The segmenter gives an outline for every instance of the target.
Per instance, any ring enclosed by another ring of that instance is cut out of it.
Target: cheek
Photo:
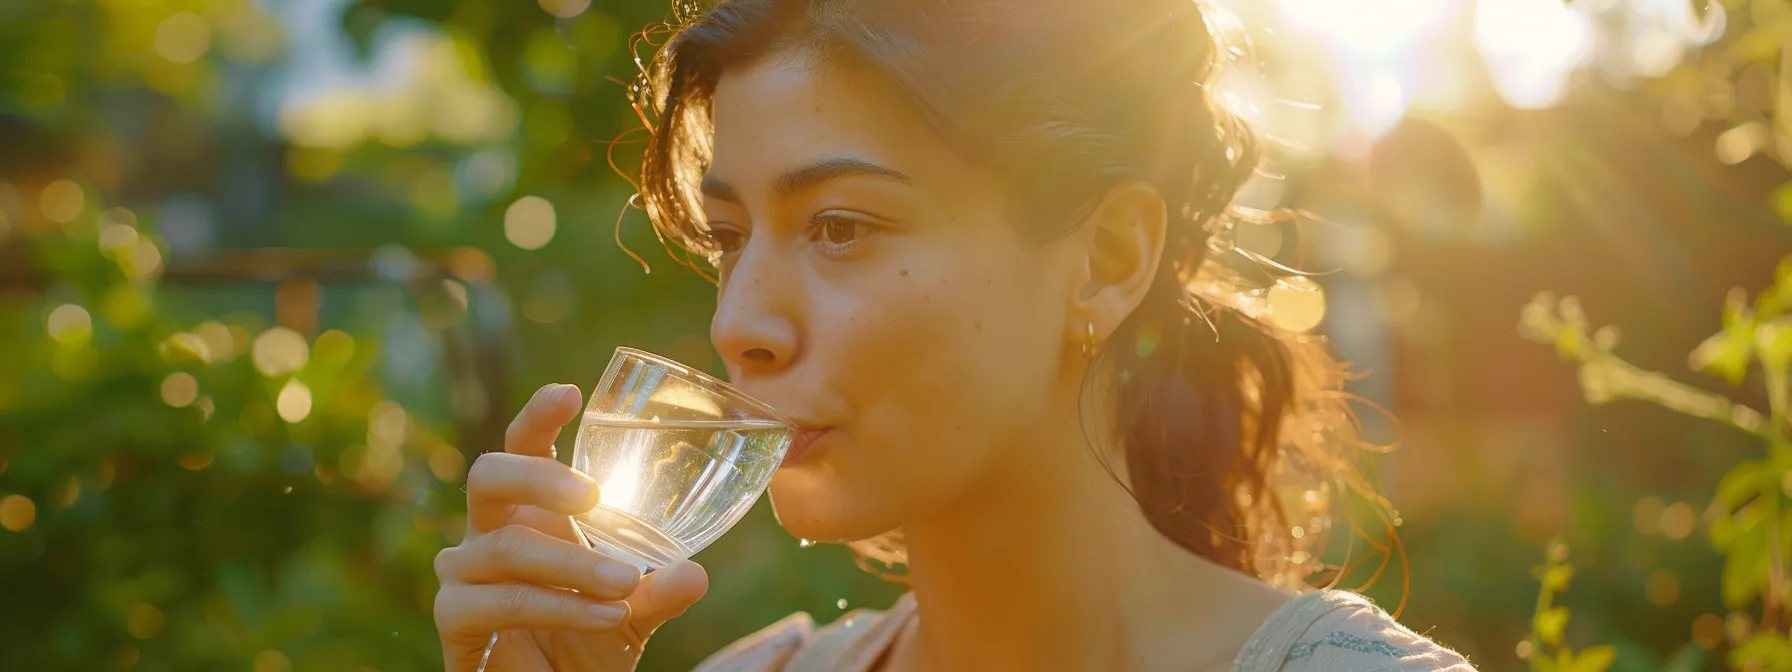
[[[818,467],[781,475],[773,490],[781,516],[793,533],[803,534],[801,521],[812,521],[817,538],[852,538],[880,533],[946,503],[1001,460],[999,447],[1016,444],[1030,427],[1036,427],[1050,400],[1057,353],[1057,328],[1048,324],[1050,311],[1014,254],[983,254],[971,257],[915,255],[879,268],[880,277],[829,284],[827,307],[811,316],[804,366],[821,366],[825,393],[838,395],[852,414],[843,436],[822,458]]]

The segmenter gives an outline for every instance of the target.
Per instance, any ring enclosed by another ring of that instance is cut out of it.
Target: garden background
[[[464,526],[461,480],[469,459],[498,445],[505,422],[545,382],[594,384],[615,345],[639,346],[718,372],[706,335],[714,288],[664,253],[607,158],[629,165],[635,59],[652,53],[632,35],[683,10],[650,0],[4,0],[0,17],[0,666],[9,670],[439,670],[431,560]],[[1400,419],[1370,428],[1401,446],[1372,464],[1396,508],[1403,551],[1366,591],[1413,627],[1463,650],[1485,671],[1550,665],[1559,646],[1599,651],[1613,669],[1792,669],[1784,610],[1792,464],[1783,429],[1791,328],[1773,317],[1792,302],[1792,195],[1784,162],[1792,153],[1792,5],[1763,0],[1233,0],[1241,55],[1223,98],[1277,138],[1272,165],[1244,196],[1246,206],[1304,208],[1313,218],[1245,230],[1239,243],[1264,256],[1329,273],[1264,289],[1279,324],[1325,334],[1369,377],[1353,385]],[[827,622],[856,607],[886,605],[898,589],[857,570],[842,547],[799,548],[761,504],[738,529],[699,556],[714,577],[709,597],[654,638],[642,669],[681,670],[733,639],[799,609]],[[1616,363],[1612,355],[1686,382],[1682,387]],[[1718,392],[1759,413],[1750,417],[1707,395]],[[1550,609],[1539,609],[1539,581],[1552,584]]]

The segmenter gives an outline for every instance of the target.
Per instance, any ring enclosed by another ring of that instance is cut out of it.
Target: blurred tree
[[[0,649],[9,669],[439,669],[429,605],[436,587],[429,560],[460,533],[462,471],[533,388],[549,381],[593,383],[616,343],[643,346],[715,371],[705,332],[713,288],[653,249],[659,245],[608,164],[609,142],[637,124],[626,102],[631,33],[666,14],[662,5],[581,0],[257,3],[252,0],[23,0],[0,4],[0,352],[0,531]],[[643,668],[679,670],[752,629],[800,608],[826,620],[852,606],[885,602],[895,590],[856,570],[839,547],[800,551],[763,508],[701,557],[716,579],[711,598],[660,634]],[[618,243],[654,262],[650,275]]]

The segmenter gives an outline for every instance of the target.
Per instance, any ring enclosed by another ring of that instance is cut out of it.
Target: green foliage
[[[205,321],[181,321],[163,306],[178,299],[158,285],[153,268],[131,266],[151,253],[117,254],[90,238],[40,239],[38,250],[64,264],[53,290],[41,298],[11,295],[0,309],[0,331],[15,350],[0,372],[0,386],[27,391],[0,404],[0,499],[0,596],[29,608],[0,610],[0,646],[18,669],[207,669],[289,664],[299,669],[428,669],[435,637],[426,606],[434,593],[430,559],[458,526],[452,507],[464,461],[459,453],[388,398],[377,379],[379,339],[330,330],[311,340],[246,313]],[[135,244],[162,253],[152,220],[145,219]]]
[[[1521,648],[1534,672],[1603,672],[1611,667],[1617,657],[1617,649],[1611,646],[1595,646],[1576,652],[1564,643],[1564,634],[1572,614],[1567,606],[1554,606],[1556,596],[1566,592],[1573,576],[1573,567],[1568,561],[1568,547],[1559,539],[1550,544],[1545,564],[1535,568],[1533,573],[1540,585],[1538,601],[1532,621],[1531,633]]]
[[[1734,648],[1727,659],[1731,666],[1740,669],[1762,670],[1766,672],[1785,672],[1792,669],[1792,642],[1788,642],[1786,637],[1778,633],[1755,634]]]
[[[1773,284],[1750,302],[1744,290],[1731,291],[1722,314],[1722,329],[1702,343],[1689,357],[1692,368],[1723,378],[1733,386],[1742,384],[1753,372],[1762,376],[1771,406],[1767,414],[1626,362],[1614,353],[1619,338],[1612,328],[1591,329],[1580,304],[1571,297],[1558,300],[1547,294],[1540,295],[1523,310],[1522,329],[1527,338],[1553,345],[1561,356],[1580,365],[1580,384],[1590,404],[1624,399],[1643,400],[1692,416],[1709,419],[1754,435],[1763,443],[1763,457],[1736,463],[1718,482],[1706,515],[1709,541],[1725,557],[1719,584],[1724,605],[1734,612],[1747,611],[1760,601],[1760,625],[1730,651],[1729,663],[1742,669],[1792,670],[1792,643],[1782,628],[1792,590],[1787,581],[1787,563],[1792,554],[1792,442],[1787,439],[1788,380],[1792,373],[1792,317],[1781,313],[1792,306],[1792,255],[1780,262]],[[1534,629],[1539,644],[1557,645],[1568,612],[1548,609],[1549,596],[1566,585],[1565,569],[1552,567],[1544,573],[1543,592]]]
[[[456,484],[468,457],[496,446],[466,429],[499,428],[535,387],[548,382],[594,383],[614,345],[628,343],[715,371],[705,333],[715,288],[667,260],[639,213],[625,215],[629,187],[606,162],[607,141],[637,126],[624,84],[635,72],[628,34],[666,16],[666,3],[503,0],[259,2],[255,0],[8,0],[0,3],[0,352],[0,517],[20,529],[0,528],[0,667],[55,670],[437,670],[440,653],[431,618],[434,553],[457,539],[465,498]],[[763,506],[699,558],[713,577],[710,597],[656,635],[641,668],[681,671],[732,640],[799,609],[826,622],[851,607],[886,605],[896,590],[857,570],[840,547],[800,550]],[[293,256],[325,258],[325,276],[370,256],[376,277],[319,281],[314,329],[289,317],[273,281]],[[347,55],[346,67],[370,69],[381,48],[405,47],[409,86],[348,86],[323,97],[283,96],[325,82],[316,59]],[[552,224],[526,248],[507,237],[506,210],[530,195],[552,204]],[[268,261],[217,269],[213,255],[247,248]],[[494,337],[459,349],[449,337],[477,329]],[[491,369],[473,388],[451,372],[455,367]],[[312,404],[301,420],[281,418],[283,394],[294,417],[301,396]],[[424,263],[446,268],[448,277],[411,278]],[[617,241],[655,263],[649,276]],[[259,368],[254,344],[265,337],[269,355]]]

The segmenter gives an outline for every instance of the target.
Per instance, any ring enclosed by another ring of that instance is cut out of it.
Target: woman
[[[1292,592],[1316,566],[1293,533],[1278,483],[1296,471],[1361,488],[1345,468],[1356,445],[1334,366],[1319,343],[1276,332],[1224,297],[1228,203],[1257,160],[1243,125],[1214,104],[1208,89],[1227,53],[1211,32],[1212,18],[1191,0],[729,0],[675,28],[636,103],[655,124],[641,175],[641,199],[662,234],[716,264],[720,295],[710,335],[735,385],[791,415],[803,430],[770,490],[781,525],[798,538],[847,541],[874,561],[905,549],[911,593],[889,610],[818,630],[798,614],[712,657],[704,670],[1471,670],[1462,657],[1403,628],[1374,606],[1345,592]],[[597,502],[596,485],[554,460],[553,437],[580,412],[577,388],[544,387],[513,422],[504,452],[482,455],[468,474],[469,530],[463,543],[440,554],[436,614],[450,670],[474,669],[492,632],[501,632],[490,670],[628,670],[655,627],[680,614],[707,588],[703,570],[686,562],[647,576],[584,547],[567,519]]]

